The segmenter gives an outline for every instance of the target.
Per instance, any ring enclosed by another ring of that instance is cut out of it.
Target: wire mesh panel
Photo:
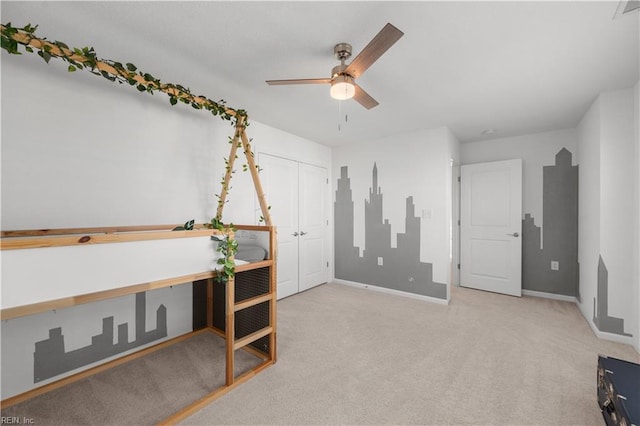
[[[235,275],[235,303],[268,293],[269,289],[269,266],[252,270],[240,272]],[[269,326],[269,302],[264,302],[254,306],[235,312],[235,338],[239,339],[263,328]],[[213,289],[213,326],[223,332],[226,330],[225,321],[226,314],[225,309],[226,284],[214,282]],[[264,336],[249,345],[263,352],[268,353],[270,348],[269,343],[269,336]]]

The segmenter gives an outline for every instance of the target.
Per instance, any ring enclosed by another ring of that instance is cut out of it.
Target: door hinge
[[[460,220],[458,218],[457,223],[459,227],[461,224]]]
[[[460,269],[460,263],[457,264],[457,269]]]
[[[328,260],[326,264],[327,268],[329,267],[329,263]]]

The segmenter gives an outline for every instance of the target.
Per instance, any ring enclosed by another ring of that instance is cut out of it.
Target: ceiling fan
[[[332,97],[336,99],[344,100],[352,98],[369,110],[379,103],[354,82],[361,75],[405,34],[388,22],[382,29],[356,57],[348,66],[344,63],[352,56],[352,46],[348,43],[339,43],[334,46],[334,56],[342,63],[332,69],[331,78],[272,80],[265,81],[270,85],[317,84],[331,84],[330,92]]]

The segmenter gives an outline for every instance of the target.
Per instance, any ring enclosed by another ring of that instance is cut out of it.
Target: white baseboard
[[[523,289],[522,292],[523,295],[528,296],[544,298],[550,299],[570,302],[578,304],[577,298],[573,296],[563,295],[551,293],[528,290]]]
[[[420,300],[440,304],[447,305],[449,304],[449,300],[442,299],[396,290],[360,283],[344,280],[334,278],[333,282],[340,284],[359,288],[366,289],[388,294]]]
[[[594,321],[587,320],[587,322],[590,326],[597,338],[605,340],[611,341],[628,345],[636,348],[633,340],[632,336],[625,336],[613,333],[604,332],[599,330],[593,322]]]

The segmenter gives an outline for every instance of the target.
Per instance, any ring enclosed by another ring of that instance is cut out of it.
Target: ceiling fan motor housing
[[[344,61],[350,58],[352,54],[352,46],[348,43],[339,43],[334,46],[334,57],[344,63]]]

